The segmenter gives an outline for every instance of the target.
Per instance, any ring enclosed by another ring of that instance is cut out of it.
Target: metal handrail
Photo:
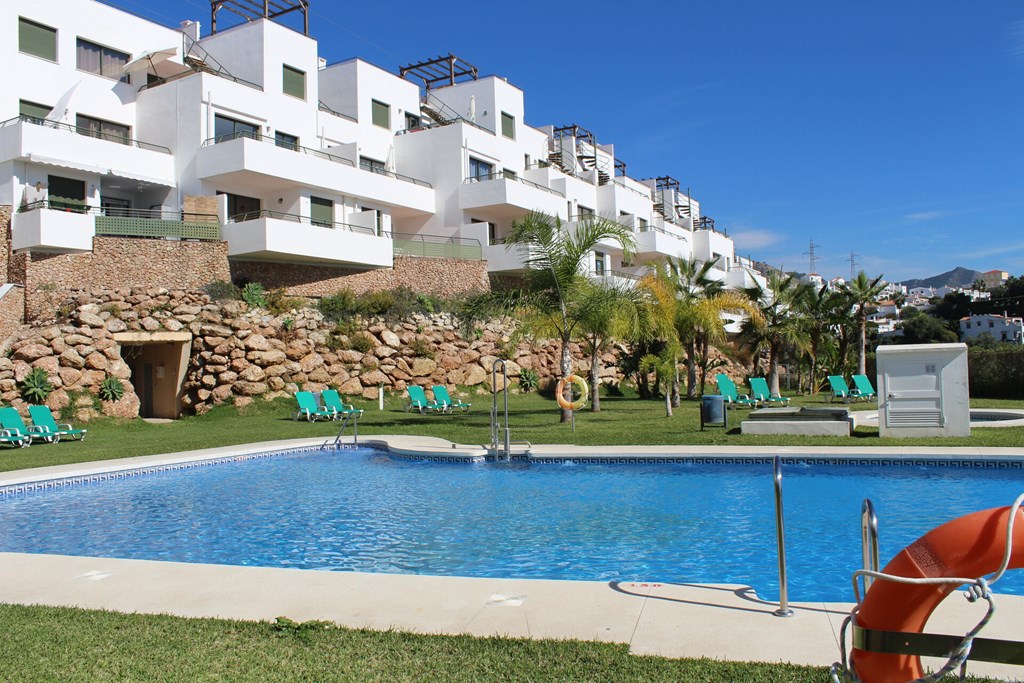
[[[611,181],[612,183],[621,187],[636,194],[649,200],[653,201],[653,196],[650,190],[646,193],[629,186],[616,178],[612,178]]]
[[[779,608],[772,613],[777,616],[784,617],[793,616],[794,612],[789,607],[785,552],[785,538],[783,514],[782,478],[781,459],[778,455],[773,458],[773,476],[775,495],[775,503],[779,572],[779,579],[780,601]]]
[[[353,421],[354,432],[353,437],[353,445],[358,447],[358,418],[361,411],[347,412],[341,427],[332,444],[335,449],[341,446],[341,439],[350,419],[354,420]],[[328,442],[325,441],[320,450],[327,449]]]
[[[360,161],[359,168],[362,170],[390,177],[412,183],[423,187],[432,188],[432,186],[429,182],[421,180],[405,175],[372,165],[364,161]]]
[[[508,420],[508,381],[506,360],[498,358],[492,366],[492,398],[491,421],[491,447],[498,455],[498,434],[501,429],[498,419],[497,396],[498,391],[497,378],[497,369],[500,363],[503,378],[502,389],[504,393],[504,433],[503,437],[504,457],[507,461],[511,459],[511,451],[510,430]]]
[[[878,521],[872,501],[866,498],[862,503],[861,518],[862,562],[863,569],[878,572],[880,565],[878,538]],[[866,594],[874,580],[871,576],[863,575],[863,589],[862,596]]]
[[[101,139],[133,147],[171,154],[171,150],[164,146],[145,142],[132,138],[98,132],[90,129],[69,124],[26,115],[20,115],[0,122],[0,129],[20,122],[29,123],[43,127],[67,131],[94,138]]]
[[[259,132],[243,131],[237,131],[232,133],[208,138],[202,143],[203,147],[210,146],[242,138],[269,143],[286,150],[299,152],[330,161],[354,167],[354,162],[346,158],[331,154],[324,151],[288,143],[279,143],[275,138],[263,135]]]
[[[332,108],[321,100],[318,100],[318,106],[319,110],[337,117],[345,119],[354,122],[358,122],[358,119],[354,117],[337,111]]]
[[[565,194],[561,192],[537,183],[522,178],[518,176],[502,172],[498,172],[484,175],[467,177],[463,182],[467,184],[499,179],[503,179],[515,181],[547,192],[564,198]]]
[[[687,237],[683,235],[680,235],[648,223],[646,226],[636,228],[636,232],[656,232],[685,241],[689,241]],[[682,229],[686,229],[681,226],[676,225]],[[677,224],[673,223],[671,224],[675,225]]]
[[[123,218],[140,218],[162,220],[218,223],[218,215],[158,209],[142,209],[88,205],[84,203],[79,204],[77,200],[43,199],[21,205],[18,209],[19,214],[35,210],[51,210]]]
[[[375,230],[362,226],[337,222],[326,222],[314,220],[310,217],[270,210],[263,209],[233,215],[228,218],[228,223],[239,223],[264,218],[271,218],[311,225],[328,229],[339,229],[368,234],[374,236],[387,236],[386,233],[378,234]]]

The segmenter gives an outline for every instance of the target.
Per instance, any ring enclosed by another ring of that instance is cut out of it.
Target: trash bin
[[[721,395],[702,395],[701,410],[701,430],[704,430],[705,425],[720,426],[727,428],[727,414],[724,397]]]

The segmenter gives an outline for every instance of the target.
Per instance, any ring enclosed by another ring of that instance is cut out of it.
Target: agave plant
[[[124,386],[119,378],[111,376],[107,376],[102,382],[99,387],[98,392],[101,399],[105,401],[117,401],[121,399],[124,393]]]
[[[21,393],[23,398],[30,403],[42,404],[53,390],[53,387],[46,372],[43,368],[35,368],[22,380],[21,387]]]

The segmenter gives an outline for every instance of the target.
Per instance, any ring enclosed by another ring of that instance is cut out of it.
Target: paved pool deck
[[[493,579],[317,571],[13,553],[0,553],[0,602],[64,606],[193,617],[270,620],[282,615],[298,621],[321,618],[354,628],[393,629],[430,634],[498,635],[535,638],[576,639],[626,643],[634,654],[827,665],[839,659],[839,630],[851,605],[836,603],[794,603],[794,616],[785,619],[772,614],[779,605],[761,600],[750,586]],[[99,475],[122,469],[168,465],[269,450],[320,445],[323,438],[259,444],[0,473],[0,486],[67,477]],[[598,447],[534,446],[533,453],[589,456],[634,454],[864,455],[878,449],[691,447]],[[932,632],[963,633],[979,619],[983,608],[955,596],[944,602],[928,625]],[[1018,640],[1024,632],[1024,596],[997,596],[997,614],[982,636]],[[484,452],[478,445],[455,445],[433,438],[373,436],[363,442],[385,442],[396,452],[431,454],[471,454]],[[885,456],[988,456],[1024,458],[1022,449],[886,449]],[[977,663],[969,671],[1018,681],[1024,678],[1023,668]]]

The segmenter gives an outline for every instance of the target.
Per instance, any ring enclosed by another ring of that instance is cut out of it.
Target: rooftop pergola
[[[217,16],[219,11],[223,9],[235,14],[250,22],[263,18],[268,19],[274,19],[298,10],[303,16],[303,31],[305,35],[309,36],[309,0],[241,0],[211,0],[211,32],[215,34],[217,30]]]
[[[442,87],[454,85],[461,82],[478,79],[478,72],[477,67],[449,53],[448,55],[400,67],[400,77],[405,78],[413,77],[422,81],[424,88],[428,91],[435,87]]]

